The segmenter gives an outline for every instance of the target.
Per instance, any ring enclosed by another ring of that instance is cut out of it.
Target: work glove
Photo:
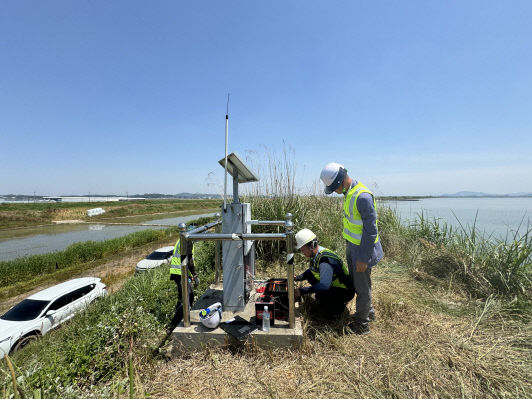
[[[200,279],[199,279],[198,275],[194,275],[193,278],[193,283],[195,288],[197,288],[198,287],[200,283]]]

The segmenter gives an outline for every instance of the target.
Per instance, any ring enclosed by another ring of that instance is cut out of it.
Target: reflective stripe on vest
[[[317,255],[310,261],[311,263],[310,271],[318,281],[320,281],[319,264],[322,257],[326,257],[331,258],[337,260],[341,264],[343,273],[348,277],[348,270],[341,259],[337,254],[330,250],[326,248],[321,248]],[[347,289],[346,285],[340,282],[339,278],[333,267],[333,278],[331,282],[331,287],[335,287],[340,288]]]
[[[171,259],[170,266],[170,274],[182,275],[181,274],[181,262],[180,245],[180,241],[179,238],[175,245],[173,255]],[[192,254],[192,258],[194,258],[195,248],[193,245]],[[192,276],[190,269],[189,270],[189,275]]]
[[[356,245],[360,245],[363,229],[363,222],[360,214],[356,206],[357,200],[360,194],[367,193],[372,196],[375,210],[376,210],[376,202],[373,194],[366,186],[359,182],[352,188],[348,192],[344,200],[344,217],[343,222],[344,228],[343,233],[343,237],[350,242]],[[378,233],[375,242],[376,244],[379,240]]]

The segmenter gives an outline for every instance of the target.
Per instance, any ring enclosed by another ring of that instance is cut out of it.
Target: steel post
[[[238,170],[235,166],[235,168],[233,168],[233,203],[236,204],[240,203],[239,199],[238,184]]]
[[[267,221],[255,220],[250,220],[245,223],[252,225],[275,225],[284,226],[286,222],[285,220],[276,221],[278,220]]]
[[[218,283],[220,275],[221,267],[221,241],[217,240],[216,239],[215,246],[215,284]],[[215,229],[215,233],[219,234],[221,229],[221,224],[218,224]],[[219,219],[220,218],[220,214],[218,212],[215,216]]]
[[[181,268],[182,299],[183,309],[183,320],[185,328],[190,326],[190,317],[188,285],[188,260],[187,249],[186,226],[183,222],[178,226],[180,231],[180,246]]]
[[[219,219],[215,221],[202,226],[200,226],[190,231],[185,234],[186,238],[187,238],[192,234],[198,234],[210,229],[220,224],[221,224],[221,220],[219,220],[220,213],[219,215],[218,213],[214,215]]]
[[[295,326],[295,309],[294,286],[294,256],[293,233],[292,213],[287,213],[285,226],[287,249],[287,273],[288,289],[289,311],[289,328],[294,330]]]
[[[197,241],[220,240],[230,241],[231,240],[235,241],[252,240],[271,240],[269,241],[278,240],[286,240],[286,234],[282,233],[251,233],[247,234],[237,233],[214,233],[212,234],[188,234],[184,236],[190,240]]]

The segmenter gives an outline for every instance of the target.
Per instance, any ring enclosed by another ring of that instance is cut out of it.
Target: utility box
[[[253,287],[253,282],[255,274],[255,246],[253,241],[239,240],[222,241],[223,283],[223,309],[230,311],[239,311],[243,310]],[[222,234],[243,234],[251,233],[251,205],[247,203],[239,203],[238,184],[256,181],[258,180],[255,176],[233,152],[227,158],[227,171],[233,178],[233,203],[229,204],[222,211]],[[225,158],[218,162],[225,167]]]
[[[249,269],[249,264],[246,268],[245,256],[246,242],[239,239],[235,241],[223,241],[222,245],[223,267],[223,300],[224,310],[238,311],[244,308],[246,301],[246,288],[247,269]],[[251,226],[245,222],[251,218],[250,204],[246,203],[227,204],[226,212],[222,212],[222,233],[249,233]]]

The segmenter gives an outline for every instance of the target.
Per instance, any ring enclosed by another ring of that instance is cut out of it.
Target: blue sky
[[[257,167],[260,175],[265,169],[263,160],[292,149],[298,187],[303,193],[315,188],[322,167],[331,160],[344,164],[351,174],[384,195],[416,195],[449,193],[465,190],[498,193],[532,191],[532,1],[465,1],[189,1],[68,1],[3,1],[0,7],[0,194],[20,193],[48,195],[98,193],[102,194],[204,192],[219,193],[223,184],[223,169],[217,164],[224,154],[226,98],[230,92],[229,148]]]

